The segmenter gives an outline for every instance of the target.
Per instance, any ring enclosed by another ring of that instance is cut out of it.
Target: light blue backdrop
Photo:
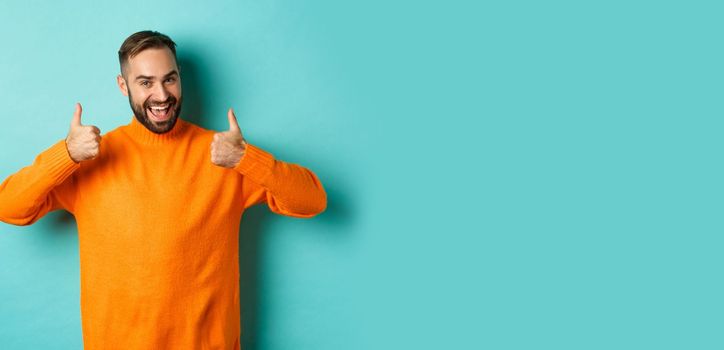
[[[131,121],[130,109],[115,85],[118,47],[126,36],[143,28],[161,31],[177,41],[186,97],[183,113],[209,129],[225,129],[227,107],[234,107],[244,135],[281,159],[302,164],[317,172],[329,194],[328,211],[311,220],[281,217],[260,206],[247,213],[240,228],[244,349],[723,349],[723,265],[722,116],[722,6],[706,1],[491,2],[285,1],[63,2],[3,1],[0,5],[0,174],[3,178],[31,162],[35,155],[66,135],[75,102],[84,103],[83,123],[94,123],[104,132]],[[29,227],[0,226],[0,344],[3,349],[79,349],[81,344],[77,236],[73,218],[57,211]]]

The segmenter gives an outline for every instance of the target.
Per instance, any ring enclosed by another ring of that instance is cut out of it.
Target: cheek
[[[140,105],[144,105],[147,99],[147,96],[141,91],[137,91],[132,93],[134,94],[132,95],[134,103]]]
[[[173,94],[176,99],[180,99],[182,92],[180,87],[175,87],[177,88],[170,89],[170,93]]]

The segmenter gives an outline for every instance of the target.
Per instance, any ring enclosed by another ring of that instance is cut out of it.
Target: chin
[[[177,118],[174,114],[169,120],[161,122],[155,122],[149,119],[150,123],[154,126],[154,130],[150,130],[152,131],[159,134],[165,133],[171,130],[174,126],[177,121]]]

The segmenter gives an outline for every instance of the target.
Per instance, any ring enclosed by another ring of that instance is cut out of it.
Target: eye
[[[150,81],[146,80],[145,80],[140,83],[141,85],[146,87],[149,86],[150,86]]]
[[[174,77],[170,77],[165,80],[168,82],[175,82],[176,80],[176,78]]]

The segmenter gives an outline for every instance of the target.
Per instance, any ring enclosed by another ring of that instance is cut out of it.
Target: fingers
[[[81,126],[81,121],[82,107],[80,103],[76,103],[75,110],[71,123],[71,126]]]
[[[93,125],[81,125],[82,107],[80,103],[76,103],[75,110],[71,122],[71,126],[68,135],[65,140],[69,155],[75,162],[79,162],[95,158],[100,152],[101,137],[99,128]]]
[[[79,127],[83,126],[88,129],[92,130],[95,134],[100,135],[100,130],[98,127],[91,125],[87,125],[85,126],[81,124],[82,107],[80,103],[76,103],[73,117],[71,121],[71,127]]]
[[[228,115],[229,127],[229,131],[239,132],[240,134],[240,129],[235,116],[232,108],[229,108]]]

